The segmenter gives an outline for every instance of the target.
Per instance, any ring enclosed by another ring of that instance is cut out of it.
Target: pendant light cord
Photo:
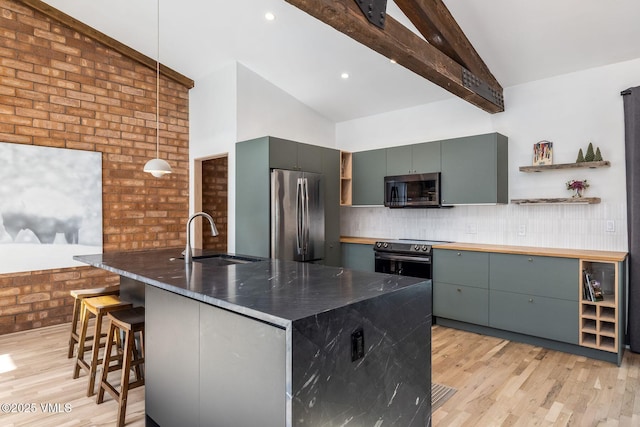
[[[156,72],[156,158],[159,158],[159,103],[160,81],[160,64],[159,60],[160,50],[160,29],[159,31],[160,23],[160,5],[159,7],[160,0],[157,0],[157,49]]]

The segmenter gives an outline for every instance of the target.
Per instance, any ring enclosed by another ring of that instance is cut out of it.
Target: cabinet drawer
[[[434,265],[433,267],[434,281],[458,285],[472,286],[487,289],[489,282],[489,254],[482,252],[447,250],[434,249],[433,258]]]
[[[489,326],[496,328],[574,344],[578,344],[578,302],[551,298],[490,290],[489,303],[490,307]]]
[[[490,257],[490,275],[491,289],[526,294],[577,301],[579,292],[579,261],[575,259],[551,257],[492,253]]]
[[[465,286],[434,282],[433,287],[433,312],[434,316],[481,325],[487,326],[489,317],[488,312],[488,290]]]

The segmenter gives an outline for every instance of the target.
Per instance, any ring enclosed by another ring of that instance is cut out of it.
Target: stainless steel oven
[[[376,242],[374,246],[375,260],[375,271],[377,272],[429,279],[433,279],[433,261],[432,246],[434,244],[443,242],[412,240],[389,240]]]

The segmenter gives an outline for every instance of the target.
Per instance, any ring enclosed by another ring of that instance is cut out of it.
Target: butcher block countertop
[[[474,251],[479,252],[489,252],[514,254],[561,257],[568,258],[573,258],[597,261],[608,261],[613,262],[624,261],[627,256],[627,252],[589,250],[577,249],[553,248],[518,246],[487,244],[471,243],[459,243],[453,242],[434,245],[433,247],[437,249]],[[391,239],[343,236],[340,240],[343,243],[373,244],[380,240],[389,240]]]

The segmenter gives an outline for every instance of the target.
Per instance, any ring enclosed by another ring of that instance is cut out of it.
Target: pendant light
[[[157,49],[156,72],[156,158],[149,160],[145,165],[143,170],[146,172],[151,173],[154,177],[159,178],[167,174],[172,173],[172,169],[168,162],[159,158],[159,106],[160,84],[160,64],[159,60],[160,50],[160,21],[159,0],[157,2]]]

